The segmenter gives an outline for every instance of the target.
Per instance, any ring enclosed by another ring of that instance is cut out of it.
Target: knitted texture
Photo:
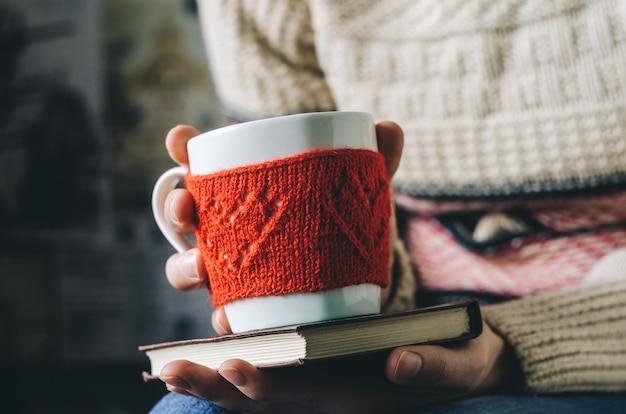
[[[228,109],[245,117],[262,117],[321,109],[356,110],[372,113],[377,120],[390,119],[400,123],[406,135],[401,165],[393,179],[396,187],[409,194],[423,197],[454,198],[508,197],[558,191],[566,192],[626,183],[626,139],[626,26],[626,11],[621,0],[531,0],[509,1],[403,0],[357,1],[315,0],[307,3],[278,0],[256,0],[248,1],[223,1],[211,12],[202,13],[207,22],[208,39],[218,91]]]
[[[351,149],[314,151],[283,159],[204,175],[186,175],[186,185],[195,202],[199,222],[196,233],[197,243],[208,271],[213,305],[218,306],[244,298],[300,292],[313,292],[371,282],[384,287],[388,284],[388,269],[390,257],[390,231],[391,201],[383,156],[376,151]]]
[[[575,227],[607,232],[623,225],[623,219],[603,228],[593,225],[594,219],[604,220],[605,207],[561,220],[557,208],[546,210],[552,221],[542,213],[544,207],[527,203],[563,196],[563,206],[580,204],[581,199],[609,188],[623,189],[626,183],[626,38],[626,9],[622,0],[489,1],[481,0],[315,0],[296,2],[285,0],[215,0],[199,3],[202,19],[207,29],[207,46],[220,97],[230,114],[241,120],[323,109],[368,111],[378,120],[390,119],[399,123],[405,132],[403,155],[394,183],[413,215],[425,217],[443,213],[484,211],[474,235],[479,244],[508,234],[513,236],[501,246],[497,272],[468,284],[470,289],[484,287],[503,292],[525,292],[558,289],[551,279],[561,286],[588,280],[623,280],[626,270],[622,267],[593,265],[586,276],[582,268],[564,284],[555,256],[550,257],[552,273],[526,282],[524,276],[541,268],[540,260],[525,274],[517,271],[522,250],[539,259],[543,245],[515,236],[524,230],[515,218],[498,215],[519,203],[550,229],[554,247],[562,239],[554,233],[576,232]],[[624,354],[614,351],[626,343],[613,322],[622,324],[625,305],[623,290],[608,288],[599,296],[585,286],[570,300],[571,287],[562,292],[545,293],[489,308],[488,320],[514,347],[532,390],[541,391],[626,389],[622,370]],[[441,227],[437,238],[413,238],[414,247],[445,239],[444,248],[454,244],[461,256],[489,260],[489,249],[471,250],[452,239],[450,229]],[[462,289],[465,275],[475,264],[466,262],[456,271],[428,279],[442,288],[447,277],[453,277],[449,289]],[[576,332],[576,346],[583,344],[582,353],[571,349],[570,321],[587,312],[594,313]],[[599,254],[592,242],[583,249],[585,270]],[[442,263],[459,263],[458,256],[435,251]],[[414,250],[412,260],[419,270],[431,257],[416,259]],[[576,248],[561,259],[578,261]],[[583,363],[589,355],[594,362]]]
[[[414,265],[418,271],[421,284],[426,289],[440,291],[461,290],[520,296],[557,290],[580,283],[586,277],[592,266],[612,251],[626,246],[626,192],[613,195],[580,199],[559,199],[518,205],[512,210],[501,204],[499,213],[479,211],[441,212],[415,209],[423,205],[408,198],[397,198],[400,204],[412,212],[407,222],[407,245]],[[467,217],[476,217],[474,226],[467,224]]]
[[[320,67],[315,49],[315,42],[307,3],[303,1],[263,0],[197,2],[203,21],[205,40],[208,45],[216,42],[220,46],[208,48],[209,62],[220,63],[212,72],[216,89],[223,102],[227,115],[239,121],[245,121],[279,115],[315,111],[331,110],[335,108],[335,104]],[[238,63],[241,57],[246,64]]]
[[[555,391],[626,390],[626,295],[626,279],[617,282],[585,285],[563,291],[502,304],[483,307],[483,314],[490,326],[505,337],[516,353],[520,362],[528,389],[535,391]],[[626,269],[621,268],[621,276]]]
[[[404,0],[372,1],[365,7],[361,1],[345,2],[323,0],[310,2],[317,42],[317,54],[338,107],[342,110],[361,110],[372,113],[379,119],[394,119],[405,130],[405,147],[400,168],[394,178],[395,185],[406,193],[425,197],[501,197],[559,191],[563,192],[626,183],[626,70],[626,11],[622,0],[583,0],[459,1]]]

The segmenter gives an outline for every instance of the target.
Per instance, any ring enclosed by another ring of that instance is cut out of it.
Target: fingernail
[[[212,324],[214,328],[218,334],[224,334],[229,332],[229,331],[223,323],[220,317],[214,312],[212,316]]]
[[[227,368],[217,370],[219,374],[229,382],[238,387],[242,387],[246,385],[247,380],[243,373],[238,369],[229,367]]]
[[[172,204],[171,208],[167,208],[165,211],[165,215],[166,214],[168,219],[175,225],[180,226],[180,221],[175,213],[176,212],[177,208],[176,204]],[[174,199],[176,203],[176,201],[178,199]]]
[[[174,387],[185,390],[190,390],[191,388],[190,384],[186,382],[186,381],[179,377],[171,376],[161,376],[160,379],[167,384],[168,388],[173,387]]]
[[[422,367],[422,357],[419,355],[408,351],[404,351],[400,356],[397,363],[394,374],[394,379],[398,381],[407,381],[415,378],[420,371]]]
[[[196,256],[193,251],[189,251],[182,259],[180,263],[180,270],[182,274],[187,276],[195,280],[199,279]]]

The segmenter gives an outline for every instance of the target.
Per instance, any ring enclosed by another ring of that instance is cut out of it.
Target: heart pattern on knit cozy
[[[317,150],[288,158],[207,175],[186,175],[185,182],[195,202],[198,221],[196,240],[208,273],[213,306],[218,306],[244,298],[300,292],[314,292],[371,282],[383,287],[388,285],[389,248],[391,205],[389,186],[383,156],[375,151],[354,149]]]
[[[225,195],[217,195],[206,207],[207,211],[203,215],[204,225],[212,229],[209,239],[203,240],[207,248],[214,256],[214,261],[208,262],[213,265],[213,271],[220,272],[237,272],[248,265],[259,251],[259,247],[273,230],[283,214],[287,205],[286,200],[278,194],[273,194],[265,185],[248,188],[238,199],[233,199]]]
[[[383,179],[377,176],[373,181],[371,177],[361,177],[357,172],[344,169],[333,184],[333,191],[323,198],[325,207],[336,224],[355,247],[366,261],[370,260],[377,244],[384,238],[387,227],[386,221],[389,217],[390,199],[388,192],[384,190],[387,185]],[[371,231],[371,226],[376,226],[375,231]]]

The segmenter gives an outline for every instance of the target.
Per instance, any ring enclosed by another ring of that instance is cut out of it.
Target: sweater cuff
[[[590,391],[611,391],[626,390],[626,279],[617,282],[578,286],[555,293],[535,296],[495,305],[483,306],[483,315],[488,324],[508,342],[513,349],[521,365],[527,390],[535,392]]]

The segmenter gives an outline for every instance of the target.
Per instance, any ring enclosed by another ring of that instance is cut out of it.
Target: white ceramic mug
[[[204,175],[280,159],[315,150],[347,148],[378,150],[373,118],[369,114],[357,112],[318,112],[271,118],[237,124],[213,130],[199,135],[188,142],[189,174]],[[239,332],[369,314],[380,313],[380,285],[369,283],[335,289],[304,293],[292,293],[275,296],[250,297],[224,304],[225,311],[233,332]],[[187,167],[176,167],[167,171],[158,179],[153,192],[152,206],[156,222],[168,241],[180,252],[195,247],[185,235],[178,233],[168,226],[164,216],[164,203],[167,195],[187,173]]]

